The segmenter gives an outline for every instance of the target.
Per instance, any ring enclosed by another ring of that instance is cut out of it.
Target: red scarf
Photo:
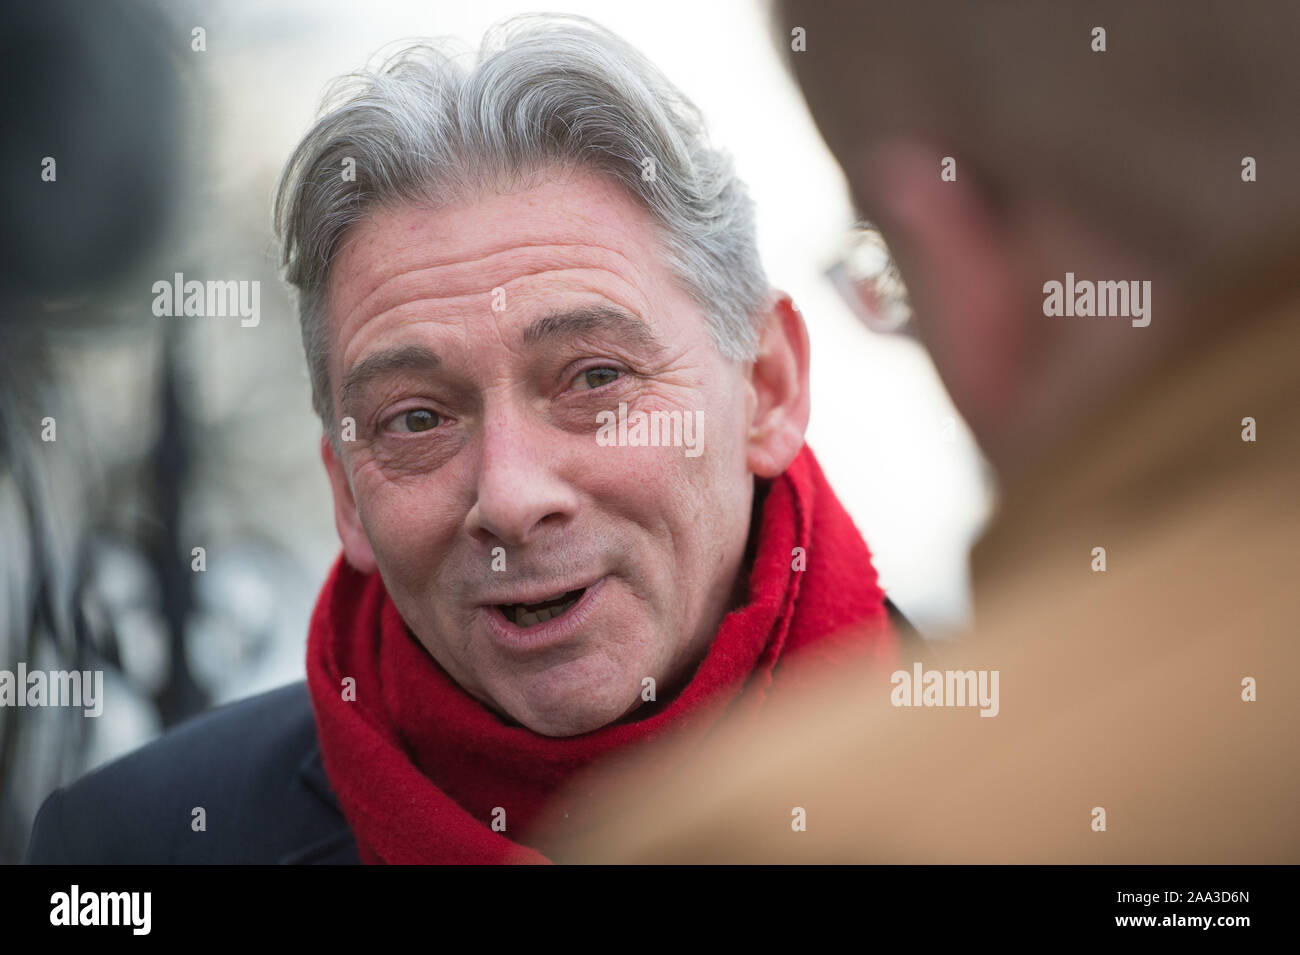
[[[573,775],[599,757],[666,733],[705,733],[729,708],[761,706],[776,682],[783,688],[792,682],[784,665],[796,656],[826,663],[872,661],[897,653],[897,637],[890,626],[866,545],[830,488],[806,445],[788,470],[768,486],[749,583],[750,602],[725,616],[709,652],[686,687],[654,715],[567,738],[551,738],[505,722],[458,687],[409,631],[377,574],[362,575],[339,557],[322,590],[311,623],[307,651],[307,675],[325,768],[365,863],[452,863],[549,862],[540,852],[516,841],[551,798]],[[562,806],[574,828],[582,827],[583,805]],[[505,809],[506,833],[492,830],[495,807]],[[355,700],[344,700],[344,677],[355,679]],[[795,547],[803,547],[806,569],[799,569]]]

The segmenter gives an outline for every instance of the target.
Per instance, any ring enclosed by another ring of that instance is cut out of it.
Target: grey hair
[[[757,351],[759,314],[769,289],[757,250],[752,203],[727,154],[710,145],[700,110],[631,45],[589,19],[536,13],[512,18],[487,31],[476,63],[466,68],[442,44],[418,42],[404,47],[374,70],[341,76],[326,96],[321,115],[286,163],[275,197],[275,229],[282,246],[286,278],[299,291],[299,312],[315,407],[331,437],[337,436],[328,377],[329,340],[326,313],[330,264],[347,230],[380,205],[445,202],[555,166],[587,169],[607,175],[643,205],[657,224],[666,266],[707,317],[710,335],[723,356],[738,361],[753,360]],[[354,159],[355,182],[343,177],[344,160]],[[654,176],[643,175],[645,159],[653,160]]]

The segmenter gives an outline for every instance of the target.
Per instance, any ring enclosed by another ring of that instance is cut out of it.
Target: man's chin
[[[598,689],[594,687],[590,690],[569,690],[562,693],[530,692],[517,689],[504,706],[497,705],[516,722],[539,735],[551,737],[571,737],[594,731],[618,722],[640,705],[639,686],[632,686],[628,694],[620,697],[611,696],[608,691],[609,683],[601,683]]]

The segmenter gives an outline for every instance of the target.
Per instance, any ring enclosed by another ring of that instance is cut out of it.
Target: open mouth
[[[525,628],[560,617],[576,604],[585,592],[587,588],[579,588],[537,603],[527,604],[497,604],[497,608],[509,622],[520,628]]]

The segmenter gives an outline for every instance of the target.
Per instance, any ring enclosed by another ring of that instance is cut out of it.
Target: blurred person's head
[[[538,733],[560,736],[587,732],[621,719],[639,705],[645,676],[669,692],[691,675],[725,614],[744,596],[743,568],[757,479],[779,476],[801,448],[808,416],[806,332],[787,296],[770,291],[757,255],[750,203],[727,158],[709,145],[699,112],[630,46],[583,20],[529,20],[488,36],[478,65],[467,66],[429,46],[411,47],[375,73],[351,77],[290,159],[276,207],[290,281],[299,289],[302,327],[339,531],[347,560],[361,571],[378,571],[406,623],[434,658],[468,693]],[[647,413],[681,440],[674,446],[606,446]]]
[[[1253,302],[1242,296],[1278,279],[1293,253],[1300,194],[1293,172],[1299,166],[1300,6],[1286,2],[1187,4],[926,2],[922,0],[836,0],[817,4],[782,3],[778,16],[782,43],[791,50],[791,30],[804,30],[788,56],[817,124],[844,171],[859,213],[880,228],[906,285],[918,328],[953,398],[995,466],[1003,475],[1021,470],[1103,402],[1187,343],[1219,326],[1244,320]],[[1046,282],[1067,284],[1067,273],[1090,282],[1151,282],[1143,318],[1048,316]]]

